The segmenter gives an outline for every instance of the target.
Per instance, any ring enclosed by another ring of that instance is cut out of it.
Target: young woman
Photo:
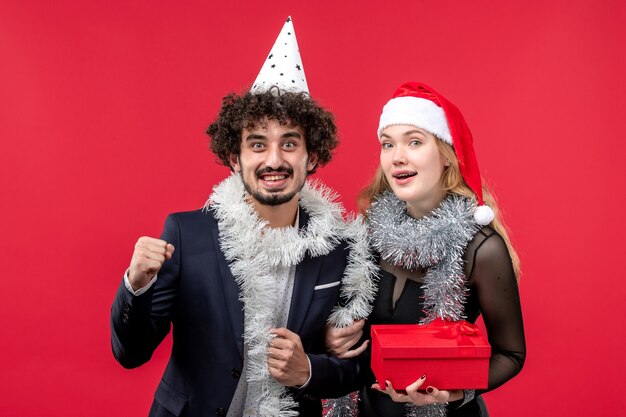
[[[406,392],[398,392],[390,385],[379,387],[371,373],[360,393],[359,416],[373,417],[418,416],[487,416],[480,394],[502,385],[520,371],[525,359],[525,341],[518,289],[519,261],[497,212],[496,204],[482,183],[473,147],[471,134],[458,108],[431,88],[421,83],[409,82],[399,87],[382,111],[378,133],[381,146],[380,163],[373,182],[361,194],[359,203],[367,219],[372,245],[378,259],[381,273],[377,297],[365,328],[366,335],[370,324],[428,323],[437,318],[474,322],[482,314],[492,351],[489,368],[489,385],[487,390],[439,390],[428,383],[428,376],[416,371],[415,382],[406,388]],[[346,346],[359,336],[362,322],[346,329],[329,330],[327,341],[329,349],[340,356],[349,356],[360,352],[365,346],[349,351]],[[364,353],[363,361],[369,363],[369,353]]]

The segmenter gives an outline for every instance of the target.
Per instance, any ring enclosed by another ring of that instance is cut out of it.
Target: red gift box
[[[395,390],[403,390],[426,373],[426,381],[420,389],[424,390],[428,386],[449,390],[456,389],[480,389],[487,388],[489,363],[491,348],[487,341],[476,326],[465,321],[450,321],[438,319],[426,325],[371,325],[372,348],[371,367],[380,386],[384,388],[386,381],[390,381]]]

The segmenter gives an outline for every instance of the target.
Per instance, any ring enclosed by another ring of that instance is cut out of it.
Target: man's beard
[[[242,171],[241,176],[246,192],[252,196],[256,201],[263,205],[272,206],[276,206],[284,204],[292,200],[295,196],[302,188],[304,185],[304,180],[294,191],[284,194],[280,192],[276,193],[263,193],[260,191],[253,191],[246,181]],[[274,172],[278,174],[285,174],[289,176],[293,175],[293,169],[289,167],[282,167],[277,170],[267,167],[257,170],[255,173],[257,179],[260,179],[260,175],[270,172]]]

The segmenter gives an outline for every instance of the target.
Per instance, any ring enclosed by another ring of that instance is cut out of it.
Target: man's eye
[[[256,142],[258,143],[253,143],[251,144],[251,148],[256,150],[261,149],[264,147],[262,143]]]
[[[295,147],[295,143],[291,142],[285,142],[283,145],[283,147],[287,148],[291,148]]]

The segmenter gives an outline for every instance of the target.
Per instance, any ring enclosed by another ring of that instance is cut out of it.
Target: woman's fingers
[[[425,382],[426,376],[424,373],[418,380],[406,387],[406,394],[396,391],[390,381],[386,381],[386,385],[384,389],[377,383],[372,385],[372,389],[374,389],[387,394],[395,402],[409,402],[419,406],[437,403],[445,403],[449,401],[450,397],[450,391],[443,390],[439,390],[435,387],[431,386],[426,387],[425,393],[420,390]]]
[[[420,378],[408,386],[407,385],[406,391],[409,393],[413,392],[417,392],[421,386],[422,386],[426,378],[426,374],[423,374]]]

